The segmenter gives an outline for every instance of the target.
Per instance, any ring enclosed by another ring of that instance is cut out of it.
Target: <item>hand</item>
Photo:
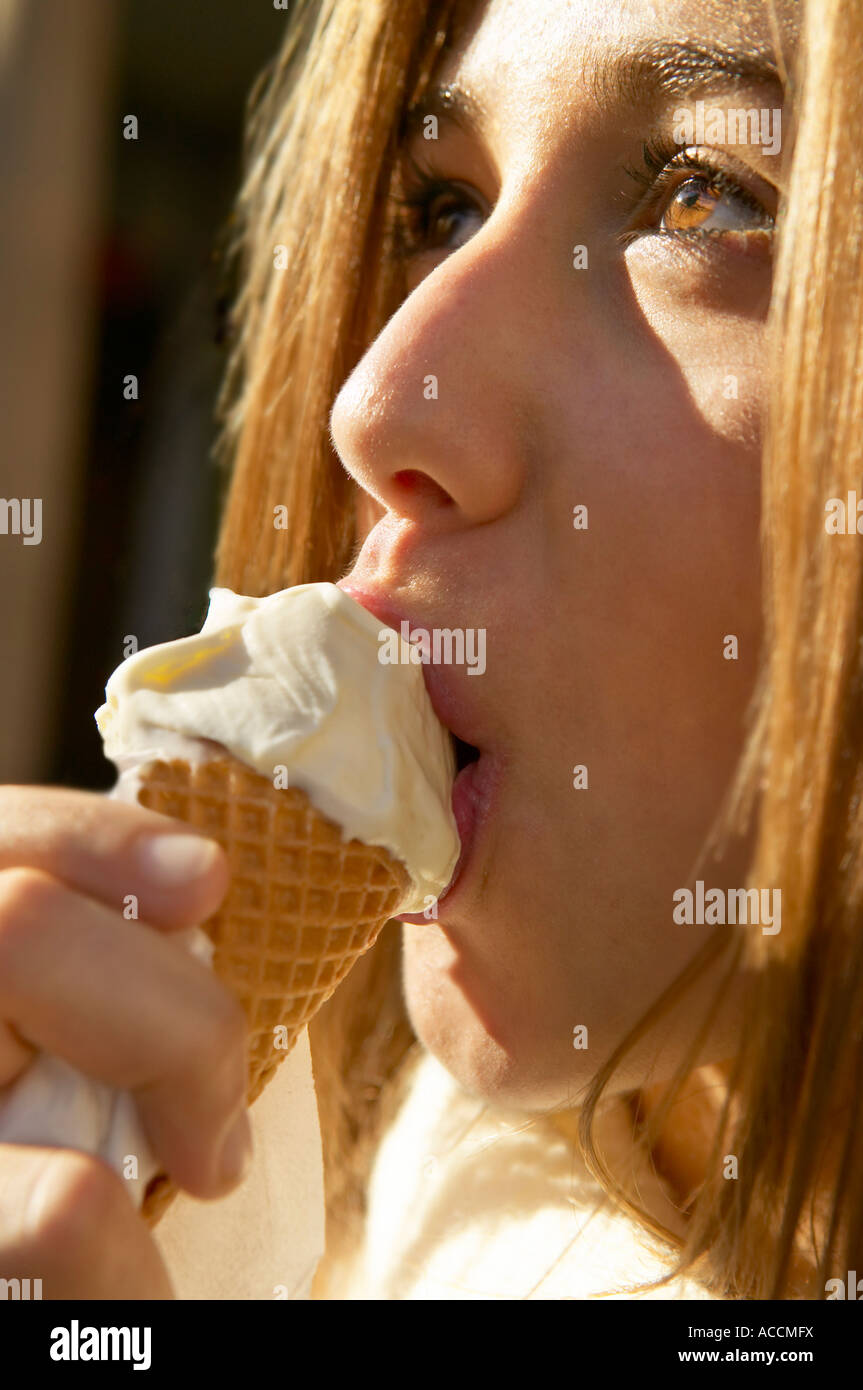
[[[236,1187],[252,1145],[246,1109],[245,1019],[240,1005],[206,966],[166,938],[171,932],[202,922],[217,909],[228,887],[228,865],[222,849],[190,827],[130,804],[88,792],[7,786],[0,789],[0,1088],[20,1076],[38,1047],[61,1057],[83,1072],[133,1093],[148,1141],[175,1183],[199,1198],[217,1198]],[[0,1144],[0,1277],[42,1277],[44,1298],[170,1297],[170,1285],[154,1241],[132,1205],[122,1179],[100,1160],[71,1150]],[[137,899],[138,920],[124,919],[121,909],[130,894]]]

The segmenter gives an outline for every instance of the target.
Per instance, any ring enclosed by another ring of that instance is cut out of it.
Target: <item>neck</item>
[[[656,1171],[663,1180],[675,1209],[686,1217],[705,1180],[732,1069],[731,1061],[699,1068],[688,1077],[677,1100],[671,1107],[659,1133],[651,1142],[651,1152]],[[826,1227],[823,1213],[829,1211],[839,1164],[839,1147],[834,1139],[822,1166],[811,1214],[806,1221],[806,1248],[799,1242],[790,1259],[790,1285],[800,1297],[812,1296],[805,1292],[815,1271],[815,1263],[809,1248],[811,1220],[815,1222],[818,1249],[825,1243]],[[654,1117],[668,1090],[665,1083],[638,1092],[637,1116],[644,1124]],[[843,1122],[840,1108],[830,1125],[830,1133],[841,1135],[847,1122],[847,1111]]]

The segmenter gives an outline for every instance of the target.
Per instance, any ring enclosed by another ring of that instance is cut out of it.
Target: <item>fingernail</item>
[[[220,1157],[220,1176],[225,1183],[238,1183],[247,1171],[253,1152],[253,1144],[251,1127],[247,1113],[243,1111],[231,1129],[224,1143]]]
[[[204,877],[211,872],[220,855],[219,845],[207,838],[189,834],[160,834],[141,838],[137,845],[137,856],[139,869],[158,887],[174,888]]]

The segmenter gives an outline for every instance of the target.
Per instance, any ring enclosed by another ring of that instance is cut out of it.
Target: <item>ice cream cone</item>
[[[358,957],[372,946],[385,922],[397,912],[410,894],[412,883],[406,867],[384,848],[344,839],[340,827],[318,812],[301,789],[279,788],[231,755],[194,762],[177,759],[150,762],[139,770],[138,802],[152,810],[186,821],[223,845],[231,867],[231,884],[220,910],[201,926],[214,943],[213,969],[242,1002],[248,1021],[248,1103],[256,1099],[316,1012],[338,986]],[[176,1193],[168,1177],[160,1174],[149,1183],[141,1211],[153,1226]]]

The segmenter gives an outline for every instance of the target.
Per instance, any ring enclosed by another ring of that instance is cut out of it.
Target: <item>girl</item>
[[[430,913],[389,927],[310,1028],[325,1149],[328,1248],[313,1289],[318,1298],[632,1297],[827,1298],[863,1260],[861,824],[860,564],[853,493],[863,472],[860,0],[734,6],[685,0],[519,4],[512,0],[327,0],[298,6],[283,52],[258,91],[240,211],[242,276],[224,405],[226,455],[232,467],[215,580],[248,595],[330,577],[391,625],[484,632],[488,665],[476,680],[465,665],[423,668],[434,707],[456,739],[461,860],[452,886]],[[152,816],[80,794],[11,788],[1,802],[2,1081],[19,1074],[36,1042],[110,1080],[132,1086],[165,1165],[193,1196],[218,1196],[236,1182],[244,1136],[237,1015],[216,983],[166,949],[160,933],[209,913],[225,889],[222,860],[162,855]],[[2,1245],[79,1297],[162,1295],[204,1261],[192,1248],[164,1260],[113,1176],[80,1155],[5,1147]],[[121,894],[132,891],[151,930],[111,934]],[[847,533],[826,529],[842,500]],[[198,1129],[176,1127],[192,1106]]]

